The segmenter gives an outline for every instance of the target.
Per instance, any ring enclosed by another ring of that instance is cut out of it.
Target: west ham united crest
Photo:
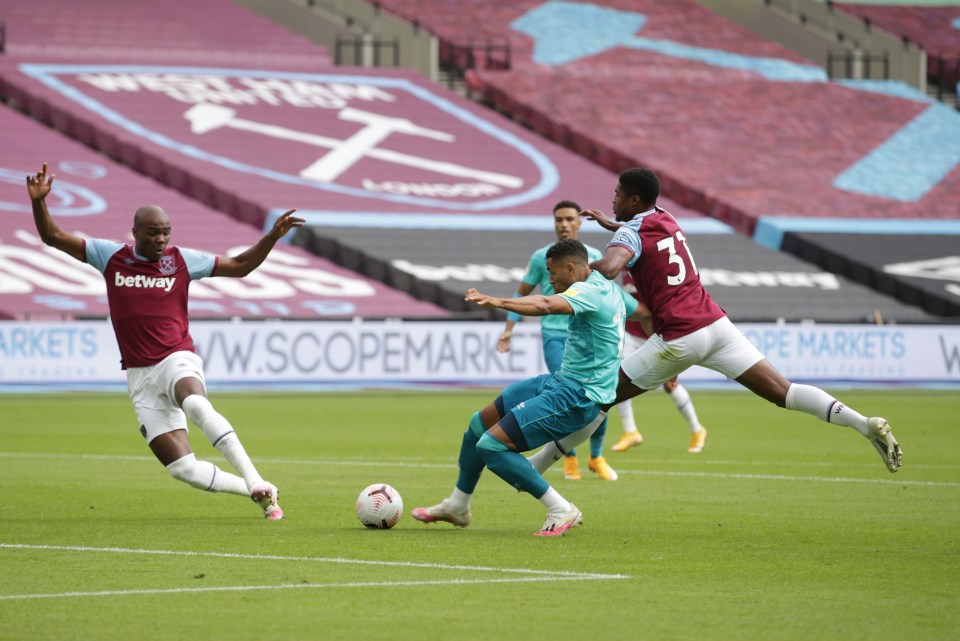
[[[162,274],[167,275],[173,274],[176,270],[176,265],[174,257],[170,255],[165,255],[160,258],[159,263],[159,268]]]

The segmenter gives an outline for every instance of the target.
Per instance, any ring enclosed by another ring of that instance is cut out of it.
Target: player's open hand
[[[281,238],[293,228],[298,227],[302,227],[305,222],[304,219],[291,216],[298,210],[295,208],[287,211],[275,221],[272,231],[276,238]]]
[[[471,288],[467,290],[464,301],[473,302],[482,307],[497,307],[495,298],[482,293],[474,288]]]
[[[601,211],[589,209],[578,213],[582,217],[592,219],[596,221],[600,226],[609,231],[617,231],[622,225],[619,223],[611,220],[604,215]]]
[[[53,182],[55,178],[55,174],[51,174],[47,177],[47,163],[43,163],[42,168],[36,175],[26,175],[26,181],[28,192],[32,201],[36,201],[43,200],[51,190]]]

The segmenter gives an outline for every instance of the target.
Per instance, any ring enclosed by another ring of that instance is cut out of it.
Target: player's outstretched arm
[[[42,168],[36,175],[26,175],[26,184],[31,201],[35,224],[41,239],[45,244],[60,250],[81,261],[85,261],[83,240],[79,237],[64,231],[59,227],[50,214],[46,205],[45,198],[50,193],[55,176],[54,174],[47,175],[47,164],[43,163]]]
[[[501,309],[528,316],[541,316],[555,314],[573,315],[573,309],[564,297],[559,295],[549,296],[536,295],[517,298],[504,298],[494,297],[481,293],[472,287],[466,291],[465,301],[473,302],[482,307]]]
[[[234,277],[244,277],[261,265],[277,242],[293,228],[302,226],[305,220],[291,215],[298,209],[290,209],[277,219],[272,229],[253,246],[235,257],[219,257],[213,276]]]
[[[581,217],[595,220],[600,226],[609,231],[615,232],[622,227],[622,223],[614,221],[606,217],[601,211],[589,209],[578,213]]]

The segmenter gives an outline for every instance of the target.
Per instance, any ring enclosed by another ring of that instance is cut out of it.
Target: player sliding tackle
[[[642,347],[625,358],[620,369],[616,403],[659,387],[695,364],[720,372],[777,406],[810,414],[824,421],[856,430],[875,447],[890,472],[896,472],[902,464],[902,451],[885,418],[863,416],[817,387],[789,382],[739,331],[703,287],[685,236],[674,218],[656,204],[661,189],[657,175],[648,169],[634,168],[623,172],[615,189],[613,206],[616,222],[610,220],[597,210],[581,212],[615,233],[602,258],[589,266],[609,279],[616,279],[624,268],[629,270],[638,293],[651,310],[654,334]]]
[[[215,410],[207,398],[202,364],[188,331],[188,287],[192,280],[212,276],[244,278],[264,261],[273,247],[292,228],[302,226],[304,220],[292,216],[294,208],[278,218],[270,232],[249,249],[234,257],[213,256],[169,244],[172,229],[167,214],[157,205],[140,206],[133,217],[132,246],[101,239],[84,239],[61,229],[49,213],[45,200],[52,188],[55,176],[48,175],[46,162],[39,173],[25,177],[36,226],[43,242],[97,268],[105,277],[110,315],[118,342],[122,368],[127,371],[128,388],[142,434],[153,453],[172,477],[199,489],[248,496],[261,507],[267,520],[280,520],[284,514],[277,501],[278,489],[262,478],[245,451],[230,423]],[[210,442],[243,477],[227,473],[208,461],[197,461],[187,438],[187,417],[199,427]]]
[[[581,511],[558,493],[521,453],[547,444],[562,445],[569,440],[579,442],[588,437],[606,416],[599,406],[614,402],[618,370],[624,343],[624,323],[626,318],[642,321],[649,318],[649,312],[634,299],[589,267],[586,248],[578,240],[566,239],[556,243],[546,252],[546,264],[556,295],[497,299],[470,288],[464,299],[484,307],[501,309],[531,316],[554,314],[572,315],[562,363],[558,372],[530,378],[507,386],[493,402],[472,416],[463,435],[459,458],[459,476],[451,495],[435,506],[414,508],[411,516],[423,522],[445,521],[462,528],[471,523],[470,500],[484,468],[488,468],[508,484],[537,498],[547,509],[546,521],[535,536],[559,536],[583,521]]]

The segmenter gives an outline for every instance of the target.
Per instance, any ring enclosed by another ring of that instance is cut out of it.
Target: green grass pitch
[[[865,414],[887,416],[905,451],[903,470],[892,476],[868,442],[853,431],[777,408],[744,392],[693,390],[692,396],[710,435],[703,454],[687,454],[688,434],[671,402],[659,391],[633,401],[645,443],[625,453],[606,455],[621,479],[605,483],[586,471],[586,447],[580,449],[583,481],[565,481],[555,469],[546,478],[584,511],[584,524],[559,539],[532,538],[544,518],[542,505],[486,472],[473,499],[473,524],[462,531],[446,524],[421,525],[408,512],[448,496],[456,477],[456,455],[469,415],[494,398],[495,390],[447,392],[212,393],[213,403],[234,425],[263,475],[280,486],[286,520],[274,523],[262,519],[256,506],[241,497],[202,493],[170,479],[141,440],[125,394],[0,395],[0,491],[5,500],[0,523],[0,640],[190,639],[571,640],[641,639],[751,640],[956,639],[960,629],[960,398],[956,391],[837,390],[837,397]],[[365,530],[352,509],[359,490],[376,481],[398,488],[406,506],[401,522],[390,531]],[[228,466],[194,428],[190,438],[198,455]],[[620,435],[619,422],[612,418],[608,446]]]

